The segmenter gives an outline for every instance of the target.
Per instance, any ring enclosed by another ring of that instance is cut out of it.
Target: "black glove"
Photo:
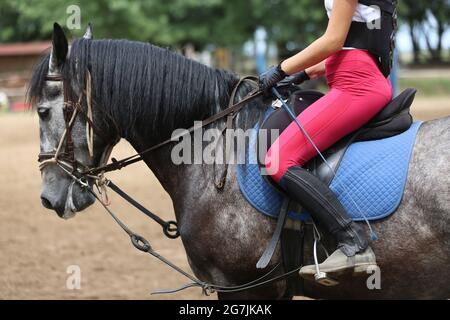
[[[299,85],[306,81],[310,80],[310,78],[306,72],[307,71],[303,71],[296,73],[288,77],[287,77],[278,83],[277,87],[284,87],[292,85]]]
[[[259,89],[264,92],[266,93],[279,82],[288,76],[281,68],[281,63],[278,65],[270,68],[262,74],[259,77]]]

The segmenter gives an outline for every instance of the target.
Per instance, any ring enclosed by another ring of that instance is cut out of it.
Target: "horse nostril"
[[[43,197],[41,197],[41,201],[43,206],[48,209],[53,209],[53,205],[52,204],[47,198]]]

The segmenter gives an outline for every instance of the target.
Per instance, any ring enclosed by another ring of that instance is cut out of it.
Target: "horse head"
[[[105,161],[105,154],[118,141],[104,120],[104,114],[100,114],[99,108],[94,103],[90,94],[90,73],[86,69],[86,78],[82,80],[71,74],[73,65],[78,63],[69,63],[70,57],[70,48],[65,34],[61,27],[55,23],[53,33],[51,52],[36,69],[31,80],[29,91],[29,98],[37,112],[39,116],[40,132],[40,153],[39,157],[42,181],[41,190],[41,201],[44,207],[56,211],[59,217],[66,219],[73,217],[76,213],[85,209],[95,202],[94,196],[75,179],[83,180],[85,184],[92,186],[96,180],[84,173],[89,169],[99,165]],[[89,25],[84,37],[84,41],[91,41],[93,28]]]

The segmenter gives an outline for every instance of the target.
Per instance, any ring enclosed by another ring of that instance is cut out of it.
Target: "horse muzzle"
[[[90,206],[95,202],[94,196],[89,192],[73,181],[64,177],[63,178],[55,179],[51,176],[50,180],[45,174],[42,181],[41,202],[45,208],[55,211],[60,218],[67,219],[73,217],[76,213],[84,210]],[[52,176],[52,173],[48,174]]]

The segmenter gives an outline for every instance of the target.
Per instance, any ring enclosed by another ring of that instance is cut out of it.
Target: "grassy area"
[[[450,96],[450,78],[422,78],[418,79],[412,78],[399,78],[399,85],[401,90],[410,87],[417,88],[421,95],[430,96]]]

